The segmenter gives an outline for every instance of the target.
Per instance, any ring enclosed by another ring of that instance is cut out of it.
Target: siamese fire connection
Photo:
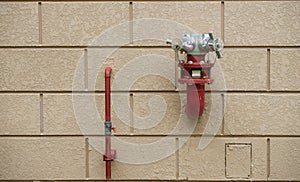
[[[177,82],[183,84],[187,84],[187,96],[186,113],[189,118],[195,119],[199,117],[203,114],[204,108],[205,88],[205,84],[209,84],[213,82],[213,80],[210,76],[211,69],[214,65],[215,59],[213,63],[210,59],[208,55],[209,52],[215,52],[218,58],[222,58],[221,50],[223,49],[223,43],[220,39],[216,39],[212,31],[206,34],[187,34],[183,35],[180,39],[167,40],[167,44],[171,44],[172,48],[178,53],[178,51],[186,55],[185,60],[178,60],[179,62],[178,66],[181,68],[181,75]]]

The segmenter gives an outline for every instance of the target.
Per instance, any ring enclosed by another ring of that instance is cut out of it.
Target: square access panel
[[[225,144],[225,172],[226,178],[241,178],[245,179],[250,178],[251,174],[252,152],[252,145],[250,144]]]

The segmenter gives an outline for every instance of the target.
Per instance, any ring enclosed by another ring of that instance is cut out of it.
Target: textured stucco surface
[[[89,90],[104,90],[104,81],[103,83],[104,69],[108,66],[112,67],[112,89],[117,91],[124,90],[126,91],[131,90],[175,90],[175,72],[174,51],[167,49],[152,48],[148,49],[136,48],[122,48],[118,49],[102,48],[98,49],[87,49],[88,69],[88,86]],[[154,72],[149,73],[149,70],[153,70]],[[119,71],[123,71],[122,75]],[[163,74],[158,74],[163,72]]]
[[[63,137],[59,138],[55,137],[43,138],[35,137],[31,138],[23,137],[13,137],[9,138],[0,138],[0,146],[1,144],[0,153],[1,157],[0,164],[0,180],[13,180],[52,179],[84,179],[85,166],[84,151],[84,141],[83,137],[72,138],[68,137]]]
[[[299,92],[300,86],[300,74],[299,70],[300,66],[300,53],[299,49],[287,49],[283,50],[277,49],[272,49],[271,55],[271,59],[270,70],[271,80],[270,85],[272,90],[298,90]]]
[[[133,111],[134,116],[133,121],[133,127],[137,129],[135,129],[135,133],[163,134],[171,133],[176,126],[180,117],[181,110],[180,97],[178,94],[134,94]],[[154,107],[158,105],[161,107]]]
[[[129,42],[129,29],[128,25],[129,17],[128,8],[129,6],[127,2],[76,2],[68,3],[64,2],[50,3],[46,3],[42,2],[42,15],[43,19],[42,24],[43,44],[48,45],[70,46],[91,45],[93,40],[97,40],[97,37],[104,33],[108,29],[121,24],[123,36],[116,39],[121,39],[125,42]],[[119,45],[117,42],[102,42],[104,43],[99,45]]]
[[[254,1],[250,2],[244,1],[246,2],[225,2],[225,17],[224,21],[225,27],[225,42],[227,45],[240,46],[245,46],[249,45],[256,46],[268,46],[272,45],[289,46],[299,46],[300,38],[298,31],[300,24],[300,14],[299,10],[300,6],[299,2],[295,1],[284,2],[276,1],[260,2]]]
[[[300,164],[299,157],[300,159],[300,150],[299,148],[300,144],[300,140],[297,138],[291,138],[293,139],[287,138],[276,138],[271,140],[270,150],[271,154],[270,167],[270,179],[289,180],[299,180],[300,178],[299,170]]]
[[[250,0],[230,1],[141,1],[72,1],[17,1],[0,1],[0,181],[84,181],[105,180],[105,162],[103,161],[105,108],[104,93],[104,71],[107,66],[112,66],[111,84],[112,88],[111,120],[117,131],[112,138],[112,148],[117,150],[117,158],[112,163],[112,179],[123,181],[155,181],[159,180],[206,181],[227,181],[236,180],[263,181],[274,180],[299,181],[300,156],[299,141],[300,132],[299,53],[300,38],[299,33],[300,1],[254,1]],[[178,38],[183,33],[205,33],[211,30],[215,31],[216,37],[225,38],[224,57],[216,62],[212,70],[213,83],[206,86],[204,113],[200,119],[192,120],[185,115],[186,101],[186,85],[177,83],[179,71],[173,50],[165,43],[166,39]]]
[[[36,2],[24,2],[20,3],[14,2],[0,2],[0,46],[16,46],[37,45],[39,42],[39,33],[38,26],[39,28],[38,19],[38,7]]]
[[[18,91],[27,91],[50,90],[60,90],[58,91],[72,90],[73,78],[77,67],[79,69],[79,73],[83,71],[82,67],[79,63],[83,52],[82,50],[74,49],[1,49],[0,52],[1,59],[0,64],[3,69],[0,73],[1,80],[0,81],[0,90],[9,91],[9,90]],[[81,76],[77,83],[82,83],[77,87],[83,87],[83,76]]]
[[[299,111],[300,109],[299,94],[291,94],[287,95],[281,94],[266,94],[262,95],[252,94],[227,94],[226,97],[227,104],[226,105],[226,111],[224,117],[225,122],[224,126],[226,135],[227,134],[233,135],[238,134],[249,134],[253,135],[257,134],[264,135],[270,134],[275,135],[298,135],[300,131],[300,115]]]
[[[220,68],[218,67],[212,71],[212,76],[216,75],[214,85],[211,87],[218,88],[212,90],[266,90],[267,86],[267,55],[265,49],[240,49],[226,48],[223,52],[225,57],[218,61],[220,65]],[[222,79],[224,79],[225,85],[224,89],[220,86],[222,86]],[[220,72],[223,73],[223,78],[219,76]]]
[[[140,164],[132,164],[117,160],[112,163],[112,169],[114,172],[112,179],[119,179],[123,180],[130,179],[137,179],[160,180],[172,180],[176,179],[176,175],[175,154],[171,154],[170,156],[161,160],[150,162],[152,163]],[[101,153],[92,147],[90,145],[89,154],[89,172],[90,178],[95,179],[105,179],[105,163],[99,161],[102,157]],[[117,150],[117,156],[118,155],[122,155],[121,159],[127,158],[132,159],[129,161],[135,161],[135,157],[139,157],[143,156],[143,152],[142,147],[136,147],[135,151],[131,153],[127,152],[126,148],[115,144],[113,148]],[[138,144],[145,145],[150,144],[162,138],[158,137],[136,137],[132,138],[128,137],[119,137],[120,140],[126,141],[132,144]],[[166,140],[169,142],[169,147],[175,148],[175,138],[170,138]],[[150,154],[154,156],[160,154],[161,152],[157,151]],[[119,152],[122,154],[118,154]]]
[[[180,35],[184,33],[193,32],[197,32],[206,33],[210,30],[213,30],[218,38],[221,34],[221,2],[175,2],[171,3],[167,2],[154,2],[150,3],[146,2],[135,2],[133,8],[133,20],[136,21],[133,25],[133,35],[134,45],[166,45],[165,40],[175,38],[169,35]],[[153,21],[149,20],[147,22],[140,19],[154,19]],[[155,40],[148,40],[154,36]],[[162,21],[165,20],[166,22]]]
[[[98,130],[93,130],[93,127],[103,127],[103,122],[105,121],[104,100],[104,95],[102,94],[93,95],[89,94],[77,94],[72,98],[72,94],[45,94],[43,103],[44,105],[43,109],[44,111],[44,133],[53,135],[76,134],[87,134],[91,135],[100,134]],[[113,126],[117,128],[118,134],[129,134],[130,130],[127,124],[121,120],[128,121],[129,116],[129,106],[127,111],[122,109],[122,116],[126,115],[126,118],[118,117],[112,108],[112,116]],[[124,94],[113,94],[112,97],[125,98]],[[118,102],[124,109],[128,102]],[[96,103],[90,103],[88,102],[91,97],[94,97]],[[96,109],[96,113],[93,112],[87,109],[93,107]],[[78,110],[83,111],[78,113]],[[79,102],[82,104],[75,104]],[[78,116],[82,113],[81,117]]]
[[[1,125],[0,130],[0,135],[8,135],[25,134],[23,135],[30,134],[28,135],[35,134],[40,134],[40,100],[38,94],[30,94],[26,95],[20,94],[2,94],[0,97],[0,110],[1,114],[0,121]]]

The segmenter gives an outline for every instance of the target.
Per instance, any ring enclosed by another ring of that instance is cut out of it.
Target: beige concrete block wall
[[[0,181],[82,181],[105,180],[105,164],[102,158],[104,142],[103,132],[104,112],[104,66],[112,66],[112,123],[118,129],[112,140],[112,148],[117,150],[117,159],[112,164],[112,179],[122,181],[188,180],[219,181],[241,180],[252,181],[300,181],[300,50],[300,1],[262,1],[258,0],[222,1],[110,1],[14,1],[0,0]],[[185,114],[185,86],[177,83],[178,71],[174,52],[163,41],[171,35],[179,35],[191,28],[197,33],[205,33],[211,29],[225,41],[224,58],[218,61],[212,72],[215,82],[207,88],[204,115],[198,120],[189,120]],[[176,29],[171,27],[175,21]]]

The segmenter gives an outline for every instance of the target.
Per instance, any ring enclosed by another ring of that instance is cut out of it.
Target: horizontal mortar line
[[[267,138],[265,137],[273,138],[299,138],[300,136],[300,135],[258,135],[260,134],[254,135],[212,135],[194,134],[190,134],[192,135],[186,134],[178,134],[174,135],[170,134],[114,134],[116,135],[112,135],[112,137],[168,137],[172,138],[181,137],[207,137],[226,138]],[[105,137],[105,135],[99,134],[81,135],[83,134],[45,134],[41,135],[0,135],[0,138],[19,137],[23,137],[34,138],[34,137],[39,138],[51,137],[55,138],[60,137]]]
[[[207,182],[205,181],[212,182],[270,182],[268,181],[273,182],[299,182],[299,180],[280,180],[282,179],[278,180],[274,179],[273,180],[269,179],[264,179],[266,180],[260,179],[245,178],[231,177],[227,177],[226,179],[214,180],[185,180],[188,182]]]
[[[41,2],[82,2],[84,1],[82,0],[62,0],[64,1],[56,0],[46,0]],[[0,0],[0,2],[37,2],[39,1],[33,0]],[[121,2],[150,2],[150,1],[144,0],[136,0],[132,1],[124,0],[117,0],[116,2],[120,1]],[[83,2],[112,2],[108,0],[87,0]],[[181,0],[150,0],[156,2],[166,2],[179,1],[183,1]],[[211,1],[218,2],[222,2],[219,0],[185,0],[188,1],[200,1],[207,2]],[[250,0],[250,1],[254,1],[254,0]],[[256,1],[260,1],[258,0],[256,0]],[[229,0],[224,0],[227,1]],[[239,0],[242,1],[244,0]],[[284,1],[286,0],[282,0]]]
[[[216,180],[212,179],[205,180],[201,179],[199,180],[181,179],[173,180],[175,179],[112,179],[108,181],[123,181],[138,182],[143,181],[160,182],[164,181],[173,182],[178,182],[182,181],[187,182],[189,181],[194,182],[210,182],[233,181],[237,182],[242,181],[240,182],[251,181],[257,182],[268,181],[277,181],[284,182],[288,181],[293,182],[300,181],[298,180],[275,180],[270,179],[266,180],[252,179],[243,179],[236,178],[232,179],[218,179],[220,180],[214,179]],[[30,180],[14,179],[4,180],[0,180],[0,182],[2,181],[5,182],[9,181],[28,182],[36,181],[43,182],[49,182],[54,181],[52,182],[61,181],[72,181],[83,182],[87,181],[94,182],[107,182],[107,180],[101,179],[93,179],[87,178],[89,179],[60,179],[46,180],[38,179]]]
[[[41,91],[43,90],[37,91],[23,91],[19,90],[21,91],[0,91],[0,94],[103,94],[105,93],[104,89],[103,91],[55,91]],[[224,94],[229,93],[227,94],[236,93],[244,94],[248,93],[267,94],[300,94],[300,90],[298,91],[272,91],[263,90],[259,91],[243,90],[229,90],[225,91],[219,90],[207,90],[204,92],[209,93],[222,93]],[[128,94],[133,93],[186,93],[185,89],[181,91],[175,90],[123,90],[125,91],[119,90],[112,90],[111,93],[121,94],[128,93]]]
[[[262,94],[260,93],[266,94],[270,93],[275,94],[273,93],[284,94],[296,94],[300,93],[300,89],[299,91],[279,91],[257,90],[259,91],[253,90],[205,90],[206,93],[225,93],[223,94],[230,93],[255,93]],[[110,92],[114,93],[186,93],[186,90],[123,90],[125,91],[120,90],[117,90],[113,91]],[[103,93],[106,91],[98,91],[94,92],[92,91],[89,93]],[[75,91],[74,93],[76,93]]]
[[[111,2],[113,1],[105,0],[85,0],[87,1],[81,0],[46,0],[41,2]],[[179,1],[183,1],[181,0],[136,0],[132,1],[128,0],[118,0],[113,2],[153,2],[151,1],[158,2],[166,2]],[[40,1],[34,0],[0,0],[0,2],[38,2]],[[220,0],[185,0],[188,1],[205,1],[203,2],[215,1],[220,2]],[[239,0],[242,1],[244,0]],[[254,0],[249,0],[252,1]],[[282,0],[284,1],[286,0]]]
[[[267,48],[265,49],[272,48],[284,48],[282,49],[289,48],[300,48],[300,46],[226,46],[225,44],[224,48]]]
[[[87,46],[89,45],[83,46],[51,46],[38,45],[34,46],[0,46],[0,49],[85,49],[92,48],[90,49],[97,48],[157,48],[161,49],[162,48],[166,49],[170,49],[170,46],[166,45],[133,45],[115,46]],[[300,46],[226,46],[225,44],[224,48],[250,48],[248,49],[255,48],[266,48],[264,49],[279,48],[285,49],[288,48],[300,48]]]
[[[104,0],[89,0],[85,1],[81,0],[62,0],[64,1],[56,0],[46,0],[41,2],[110,2],[112,1]],[[237,2],[242,1],[240,2],[251,1],[267,1],[265,0],[185,0],[188,1],[205,2],[211,2],[209,1],[215,2],[219,2],[223,1],[228,2],[233,1]],[[38,2],[40,1],[32,0],[0,0],[0,2]],[[168,2],[179,1],[181,2],[183,0],[151,0],[151,2]],[[149,0],[135,0],[132,2],[150,2]],[[274,1],[296,1],[294,0],[271,0]],[[131,1],[125,0],[117,0],[120,2],[129,2]]]
[[[82,182],[86,181],[97,182],[107,182],[107,180],[101,179],[86,178],[82,179],[61,179],[45,180],[37,179],[27,180],[13,179],[7,180],[0,180],[0,182],[3,181],[10,181],[27,182],[31,182],[36,181],[43,182],[47,182],[54,181],[52,182],[61,181],[75,181]],[[171,181],[169,182],[175,181],[173,182],[182,181],[186,181],[188,180],[180,179],[176,180],[172,179],[139,179],[112,179],[108,181],[129,181],[134,182],[145,181],[149,181],[153,182],[158,181]],[[207,180],[210,181],[212,180]]]
[[[78,49],[85,49],[92,48],[90,49],[103,48],[170,48],[170,46],[154,46],[148,45],[150,46],[146,46],[140,45],[142,46],[137,45],[133,45],[115,46],[45,46],[42,45],[38,46],[0,46],[0,48],[5,49],[50,49],[48,48],[53,49],[73,49],[71,48]]]
[[[87,181],[94,182],[107,182],[108,180],[103,179],[85,178],[83,179],[56,179],[48,180],[34,179],[30,180],[14,179],[4,180],[0,180],[0,182],[3,181],[10,181],[27,182],[31,182],[35,181],[44,182],[49,182],[54,181],[52,182],[61,181],[74,181],[83,182]],[[129,181],[133,182],[148,181],[155,182],[155,181],[159,182],[164,181],[172,182],[183,181],[188,181],[190,180],[182,179],[175,180],[173,179],[111,179],[108,181]],[[219,180],[202,180],[205,181],[221,181]],[[199,181],[198,179],[197,181]]]
[[[240,91],[238,90],[229,90],[227,91],[212,91],[212,93],[216,92],[219,93],[217,92],[222,93],[242,93],[240,94],[246,93],[250,93],[265,94],[275,94],[273,93],[282,94],[298,94],[300,93],[300,89],[299,91],[282,91],[270,90],[271,91],[266,90],[256,91],[252,90],[254,91],[248,90],[250,91],[244,90],[245,91],[241,90]]]
[[[103,94],[105,93],[104,89],[103,91],[98,90],[100,91],[0,91],[0,94],[26,94],[35,93],[52,94]],[[113,90],[115,91],[111,91],[111,93],[147,93],[177,93],[180,91],[172,90],[137,90],[139,91],[133,90],[123,90],[125,91],[119,90]]]

